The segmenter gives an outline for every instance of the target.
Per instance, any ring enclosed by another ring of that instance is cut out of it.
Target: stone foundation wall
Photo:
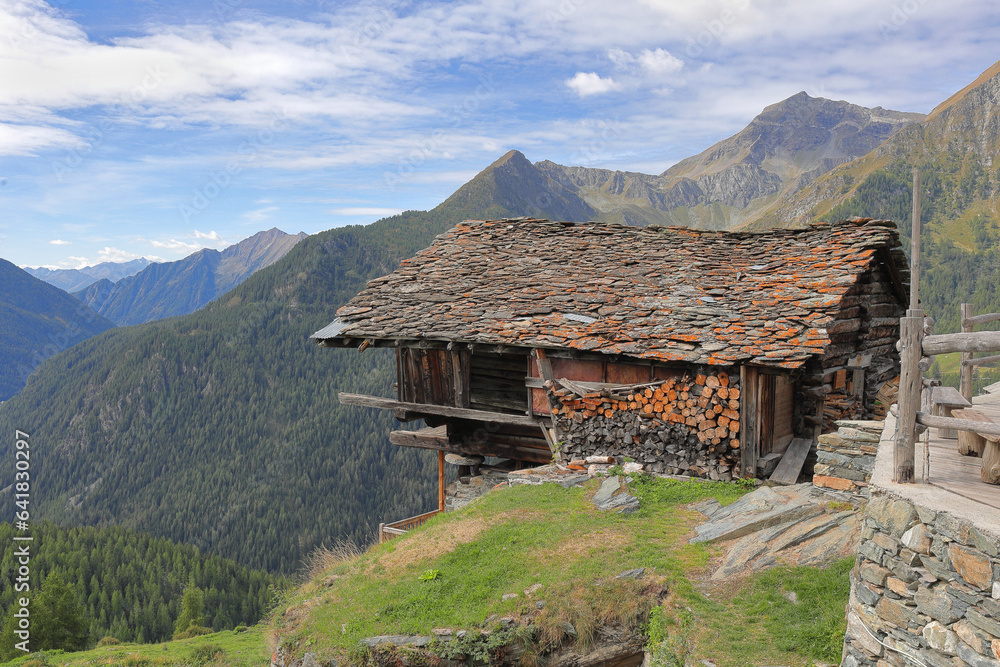
[[[863,421],[841,420],[836,422],[838,429],[836,433],[824,434],[818,438],[817,459],[814,469],[813,484],[817,486],[855,493],[861,495],[868,495],[868,487],[874,467],[879,440],[884,427],[884,421]]]
[[[886,475],[891,466],[894,419],[889,417],[879,450],[855,568],[851,574],[851,590],[842,667],[923,665],[937,667],[968,665],[979,667],[1000,667],[1000,551],[996,531],[1000,518],[1000,511],[925,484],[896,485]]]

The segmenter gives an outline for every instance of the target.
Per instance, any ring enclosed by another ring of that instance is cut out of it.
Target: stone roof
[[[863,273],[886,261],[904,282],[910,276],[894,223],[866,219],[814,225],[807,229],[746,233],[699,231],[686,228],[635,227],[612,224],[555,222],[523,218],[491,221],[465,221],[442,235],[389,275],[370,281],[363,291],[337,311],[337,320],[312,338],[435,340],[580,350],[658,360],[728,365],[743,361],[795,369],[830,343],[826,328],[836,317],[843,297]]]

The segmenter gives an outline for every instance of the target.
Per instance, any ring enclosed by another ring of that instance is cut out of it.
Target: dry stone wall
[[[879,440],[884,427],[884,421],[866,421],[840,420],[835,423],[838,427],[837,433],[830,433],[819,436],[817,448],[817,460],[814,470],[813,484],[820,487],[835,489],[867,496],[869,484],[874,466]]]
[[[866,508],[856,566],[851,574],[851,590],[842,667],[897,667],[920,664],[930,667],[1000,667],[1000,551],[996,534],[998,513],[993,508],[974,504],[930,485],[897,485],[890,482],[892,435],[896,424],[889,417],[871,482],[871,496]]]

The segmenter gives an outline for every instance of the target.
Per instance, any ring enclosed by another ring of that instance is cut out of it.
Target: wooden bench
[[[981,472],[981,480],[990,484],[1000,484],[1000,436],[982,434],[972,431],[963,431],[958,433],[958,450],[960,454],[965,455],[981,456],[983,458]],[[957,418],[993,424],[996,423],[982,412],[975,409],[967,408],[953,411],[953,415]]]
[[[966,399],[953,387],[934,387],[931,391],[932,414],[936,416],[952,417],[955,409],[970,408],[972,404]],[[957,429],[937,429],[938,437],[945,439],[955,439],[959,437]]]

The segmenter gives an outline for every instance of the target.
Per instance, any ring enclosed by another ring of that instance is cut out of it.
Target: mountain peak
[[[461,210],[465,216],[489,218],[528,216],[574,221],[585,221],[593,218],[595,211],[579,196],[551,178],[548,174],[527,159],[520,151],[512,149],[491,164],[453,194],[437,208],[444,210]]]
[[[978,88],[984,84],[995,78],[1000,77],[1000,61],[997,61],[972,82],[953,95],[933,109],[926,119],[928,121],[933,119],[965,98],[968,93]]]
[[[489,168],[495,168],[503,165],[509,162],[512,162],[516,164],[525,163],[530,164],[526,157],[519,151],[515,149],[511,149],[506,153],[491,164]]]

